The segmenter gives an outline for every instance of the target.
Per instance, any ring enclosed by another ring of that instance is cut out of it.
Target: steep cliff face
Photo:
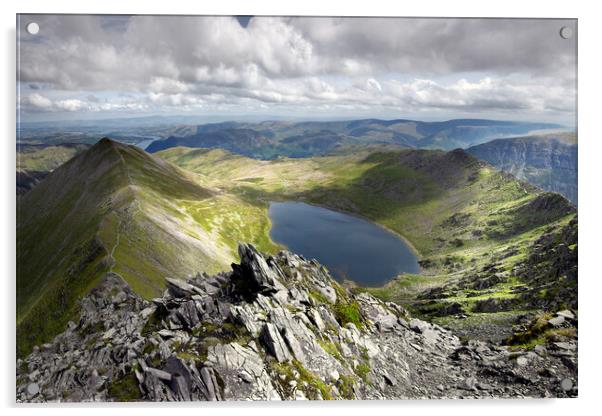
[[[573,202],[577,204],[577,155],[578,147],[576,141],[566,136],[531,136],[496,140],[469,148],[467,152],[480,159],[488,162],[498,168],[545,190],[560,193]]]
[[[267,258],[249,245],[239,245],[240,264],[233,265],[233,271],[212,276],[202,275],[188,281],[169,279],[167,289],[162,297],[147,301],[138,296],[118,274],[108,272],[93,291],[82,300],[80,317],[50,343],[35,348],[29,356],[17,362],[17,401],[138,401],[349,399],[456,398],[461,397],[563,397],[576,395],[577,340],[556,338],[546,346],[539,345],[535,351],[513,350],[483,342],[462,343],[454,334],[436,325],[410,318],[405,310],[396,304],[379,300],[366,293],[352,293],[338,285],[323,266],[286,251]],[[562,316],[548,325],[575,326],[576,319],[572,312],[564,311]]]

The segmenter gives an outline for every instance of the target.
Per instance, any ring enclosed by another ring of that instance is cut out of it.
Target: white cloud
[[[574,107],[575,43],[557,37],[557,26],[574,24],[570,21],[541,20],[294,18],[266,17],[252,18],[245,29],[232,17],[138,16],[99,17],[98,16],[38,16],[42,30],[36,41],[21,41],[20,81],[33,92],[24,98],[20,107],[27,111],[140,111],[168,109],[221,108],[269,109],[284,105],[309,111],[321,108],[391,109],[395,112],[456,109],[485,114],[491,111],[531,111],[535,114],[572,112]],[[131,93],[129,101],[119,97],[119,93]],[[104,93],[105,101],[90,99]]]
[[[368,90],[375,91],[382,91],[382,89],[381,85],[378,81],[373,78],[370,78],[366,80],[366,87]]]
[[[150,91],[156,93],[179,94],[187,92],[190,88],[188,85],[180,81],[168,78],[162,77],[155,77],[151,79],[149,87]]]
[[[26,100],[26,104],[29,104],[34,107],[41,109],[51,108],[53,103],[52,102],[52,101],[45,97],[41,95],[36,93],[37,94],[32,94],[27,97]]]
[[[170,81],[156,80],[148,92],[122,96],[114,95],[102,100],[95,95],[81,93],[76,98],[50,97],[35,93],[25,96],[21,106],[25,111],[87,111],[91,112],[108,111],[181,111],[228,109],[270,109],[276,112],[284,105],[288,110],[304,112],[308,107],[317,111],[322,105],[333,111],[354,109],[395,112],[399,114],[411,112],[437,111],[443,113],[447,111],[472,113],[501,112],[511,114],[515,112],[526,112],[537,116],[559,113],[571,114],[575,105],[574,96],[550,80],[501,79],[486,77],[473,81],[462,78],[454,81],[443,82],[420,78],[404,81],[393,79],[357,78],[343,82],[330,82],[318,77],[281,80],[266,80],[259,88],[242,88],[230,85],[202,86],[174,83]]]
[[[89,94],[84,94],[79,98],[68,98],[64,99],[60,98],[53,99],[36,93],[24,96],[19,104],[19,108],[25,111],[34,112],[94,112],[117,111],[144,111],[149,109],[148,104],[144,102],[150,99],[151,95],[146,99],[141,100],[133,97],[116,98],[110,102],[101,100],[96,96]]]
[[[55,107],[60,110],[71,111],[76,111],[80,110],[87,109],[87,105],[84,101],[77,99],[68,99],[64,100],[56,101],[54,104]]]

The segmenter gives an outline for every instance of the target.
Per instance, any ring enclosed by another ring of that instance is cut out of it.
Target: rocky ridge
[[[66,330],[17,363],[17,402],[70,401],[143,401],[381,399],[520,397],[564,397],[577,395],[577,340],[541,345],[531,351],[509,349],[484,342],[472,341],[464,343],[451,332],[431,323],[411,318],[403,308],[393,303],[385,303],[366,293],[351,293],[333,280],[326,269],[315,261],[287,252],[266,258],[250,245],[241,244],[239,248],[241,263],[232,265],[233,271],[212,276],[200,275],[188,281],[167,278],[167,288],[162,297],[147,301],[135,294],[118,274],[108,273],[80,303],[81,311],[79,322],[70,322]]]

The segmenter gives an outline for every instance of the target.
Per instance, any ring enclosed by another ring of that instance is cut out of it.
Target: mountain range
[[[525,134],[535,130],[560,128],[563,126],[547,123],[536,123],[501,121],[474,119],[462,119],[439,122],[428,122],[408,120],[389,120],[368,119],[362,120],[323,122],[298,122],[270,121],[255,123],[225,122],[198,126],[195,133],[182,136],[171,136],[165,139],[154,141],[147,149],[150,153],[178,146],[197,148],[220,148],[251,157],[265,159],[272,159],[278,157],[305,157],[323,155],[347,146],[387,144],[411,148],[444,149],[465,148],[494,138]]]
[[[27,128],[33,131],[18,144],[17,194],[24,194],[55,168],[79,152],[97,141],[94,131],[109,131],[113,139],[128,143],[136,143],[151,153],[175,146],[224,149],[239,154],[262,159],[271,159],[279,157],[306,157],[352,153],[359,148],[376,148],[394,150],[401,148],[439,148],[443,149],[464,148],[472,155],[498,168],[547,191],[558,192],[577,204],[577,142],[575,133],[563,132],[512,136],[518,133],[530,132],[538,128],[551,129],[559,125],[481,120],[452,120],[444,122],[424,122],[405,120],[385,120],[369,119],[352,121],[308,122],[266,121],[257,123],[229,122],[200,125],[153,125],[149,119],[137,129],[135,121],[114,123],[104,126],[93,123],[86,127],[92,131],[85,133],[56,131],[56,126],[48,127],[53,133],[45,133],[44,124]]]

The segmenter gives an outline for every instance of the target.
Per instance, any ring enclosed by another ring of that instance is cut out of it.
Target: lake
[[[406,242],[393,233],[367,220],[328,209],[299,202],[272,202],[269,207],[269,214],[272,224],[270,235],[273,241],[285,246],[291,251],[310,259],[314,258],[327,267],[333,276],[339,280],[346,278],[354,281],[361,286],[373,287],[382,285],[400,273],[420,273],[417,258]]]
[[[144,150],[154,141],[157,139],[145,139],[147,140],[143,140],[137,143],[136,142],[136,146]]]

